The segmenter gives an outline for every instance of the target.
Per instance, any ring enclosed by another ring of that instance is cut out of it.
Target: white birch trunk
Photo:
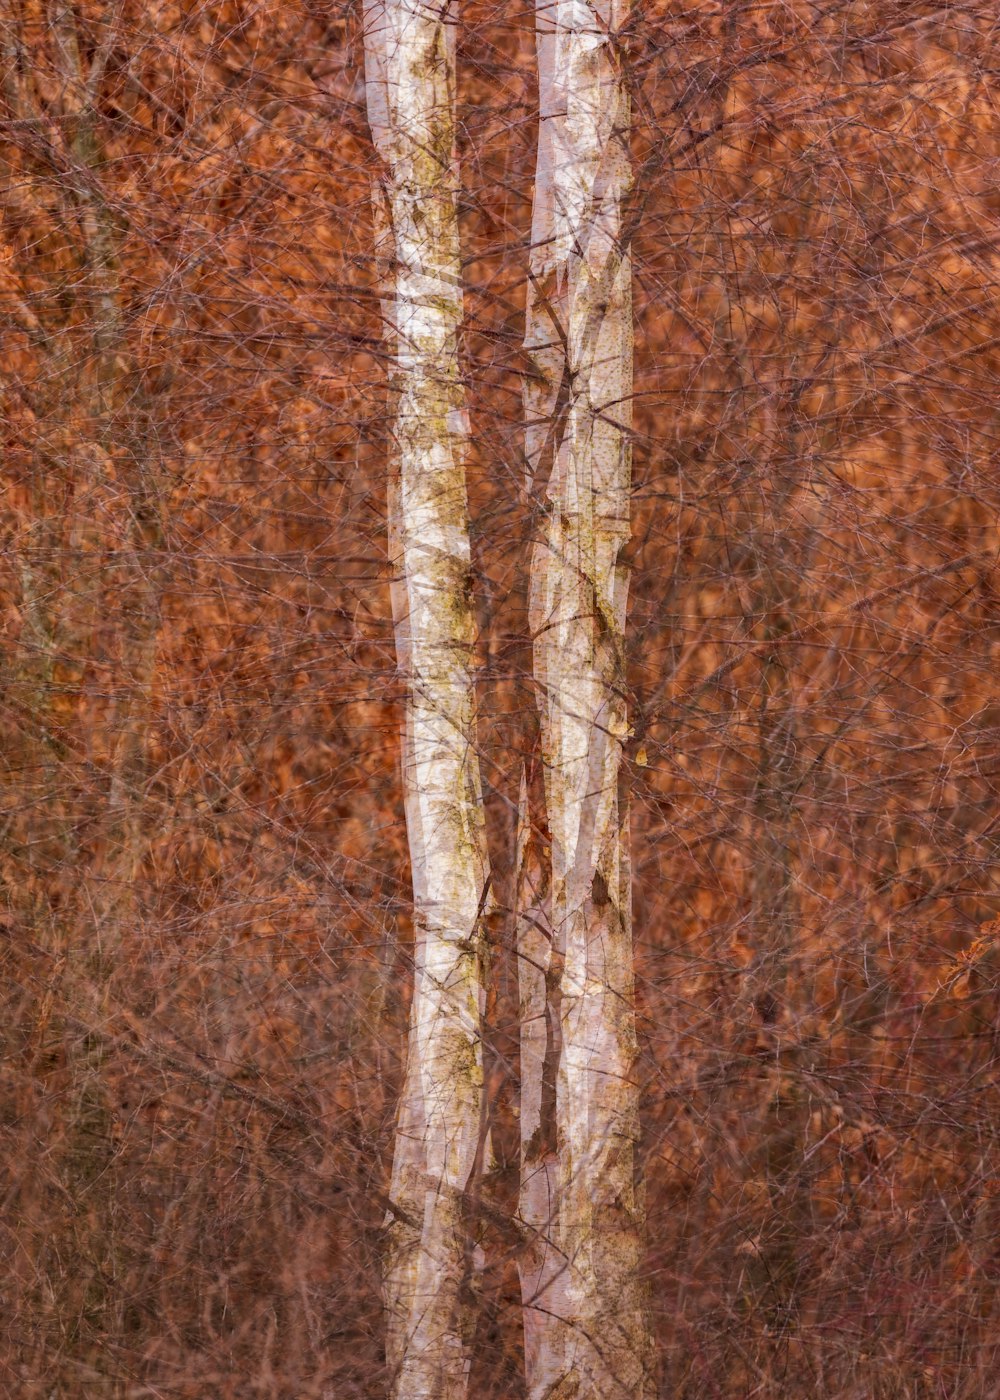
[[[532,820],[527,782],[522,772],[515,861],[520,1031],[520,1118],[521,1160],[519,1213],[524,1242],[518,1257],[522,1298],[525,1365],[529,1397],[550,1396],[561,1378],[563,1335],[557,1320],[566,1315],[566,1271],[557,1236],[559,1182],[555,1111],[561,1028],[558,1014],[559,958],[553,948],[550,916],[549,871],[540,823]]]
[[[415,974],[406,1075],[398,1117],[384,1273],[391,1394],[401,1400],[453,1400],[466,1394],[476,1261],[463,1205],[481,1146],[483,967],[482,921],[488,890],[486,845],[476,744],[472,657],[474,637],[464,456],[467,433],[458,361],[458,332],[463,312],[456,201],[458,183],[454,145],[454,16],[451,3],[423,4],[418,0],[368,0],[365,7],[367,111],[383,166],[381,251],[391,249],[394,268],[384,304],[395,364],[394,403],[395,481],[390,491],[390,545],[394,572],[393,605],[398,661],[408,685],[403,750],[405,805],[414,894]]]
[[[535,370],[525,392],[528,468],[540,491],[546,475],[544,520],[532,562],[531,619],[551,846],[551,953],[559,976],[554,998],[561,1039],[555,1097],[557,1159],[522,1192],[522,1217],[540,1211],[528,1194],[557,1188],[547,1252],[525,1262],[521,1290],[539,1289],[531,1269],[550,1275],[526,1329],[529,1400],[652,1395],[653,1355],[641,1269],[644,1222],[634,1163],[638,1107],[626,801],[620,782],[623,743],[628,734],[622,663],[627,580],[621,554],[629,536],[632,321],[630,260],[621,242],[623,202],[630,184],[629,103],[615,43],[626,0],[537,0],[536,18],[541,114],[526,345]],[[531,1126],[541,1092],[529,1083],[524,1093]],[[540,992],[529,971],[525,976],[528,1008],[533,1012]],[[528,1040],[528,1078],[539,1071]]]

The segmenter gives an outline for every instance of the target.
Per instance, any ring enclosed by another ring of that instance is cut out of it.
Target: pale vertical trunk
[[[622,241],[623,201],[630,185],[629,104],[616,41],[626,5],[605,0],[536,0],[541,117],[526,345],[535,371],[526,389],[528,468],[540,491],[547,472],[543,519],[532,563],[531,614],[551,849],[551,954],[559,978],[548,994],[561,1028],[555,1094],[557,1160],[543,1177],[556,1180],[555,1216],[548,1235],[554,1256],[528,1261],[522,1274],[522,1290],[531,1288],[530,1267],[551,1269],[550,1287],[536,1302],[527,1352],[530,1400],[652,1395],[652,1348],[641,1268],[644,1215],[634,1162],[638,1115],[626,801],[621,781],[622,745],[628,734],[623,669],[627,576],[622,554],[629,535],[632,324],[630,259]],[[528,1041],[528,1112],[540,1101],[537,1057]],[[540,991],[527,974],[528,1008],[533,1011]]]
[[[454,140],[454,17],[451,4],[426,5],[417,0],[370,0],[366,5],[366,78],[370,125],[384,169],[378,201],[383,211],[382,252],[391,240],[392,275],[384,304],[394,359],[394,483],[390,492],[390,547],[394,566],[393,607],[399,664],[408,684],[403,749],[405,804],[414,893],[415,973],[407,1068],[398,1117],[384,1273],[391,1392],[402,1400],[449,1400],[466,1394],[473,1310],[474,1250],[465,1218],[466,1195],[481,1147],[483,966],[482,920],[488,889],[486,848],[476,743],[472,668],[473,618],[470,600],[470,549],[463,459],[467,434],[458,362],[458,332],[463,313],[457,218],[457,179]]]
[[[558,1013],[560,961],[552,943],[548,862],[540,823],[532,820],[528,785],[522,773],[515,861],[520,1035],[520,1116],[521,1160],[519,1210],[524,1242],[518,1258],[521,1286],[526,1377],[530,1397],[550,1396],[562,1376],[562,1334],[558,1320],[566,1314],[566,1270],[556,1233],[559,1185],[555,1111],[561,1028]]]

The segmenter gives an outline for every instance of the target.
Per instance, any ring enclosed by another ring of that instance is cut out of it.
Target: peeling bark
[[[523,1242],[518,1258],[521,1287],[526,1374],[531,1396],[548,1396],[561,1377],[563,1338],[556,1321],[566,1315],[566,1268],[556,1235],[559,1184],[556,1130],[556,1083],[561,1045],[559,1010],[560,959],[553,948],[550,910],[548,861],[539,823],[533,820],[526,777],[522,772],[516,843],[516,900],[520,1041],[520,1129],[521,1145],[519,1213]]]
[[[537,1228],[543,1192],[550,1196],[545,1245],[521,1271],[524,1293],[550,1277],[525,1325],[530,1400],[652,1395],[653,1359],[641,1265],[644,1219],[634,1160],[638,1128],[627,804],[621,780],[622,745],[629,734],[622,663],[627,580],[622,554],[629,536],[632,345],[631,262],[622,242],[623,201],[630,185],[629,104],[616,39],[626,5],[604,0],[538,0],[536,16],[541,112],[526,341],[532,368],[525,390],[528,471],[545,514],[532,562],[531,615],[551,849],[551,936],[548,1014],[558,1016],[560,1045],[555,1090],[556,1157],[534,1167],[521,1198],[525,1223]],[[544,1077],[531,1032],[521,1044],[527,1072],[522,1109],[531,1125],[539,1113]],[[525,933],[522,952],[525,1012],[535,1027],[541,989],[531,959],[547,956]]]
[[[472,660],[471,563],[463,456],[467,431],[458,361],[458,332],[463,312],[456,200],[458,183],[454,145],[454,17],[451,3],[431,7],[414,0],[368,0],[365,7],[366,83],[370,126],[384,168],[376,203],[380,257],[393,263],[384,305],[394,368],[392,388],[395,465],[390,498],[393,609],[398,662],[407,684],[403,747],[405,805],[414,894],[415,972],[407,1067],[398,1118],[383,1268],[392,1395],[410,1400],[449,1400],[466,1395],[477,1267],[476,1249],[466,1222],[467,1193],[481,1152],[483,965],[482,927],[488,892],[487,858],[476,737]]]

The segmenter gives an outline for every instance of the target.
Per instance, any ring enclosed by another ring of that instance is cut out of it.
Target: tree
[[[638,1128],[627,804],[621,751],[628,734],[623,640],[628,580],[624,553],[630,534],[632,331],[631,261],[623,237],[623,202],[630,187],[629,98],[616,41],[626,6],[606,0],[552,4],[538,2],[536,20],[541,118],[535,187],[526,342],[531,368],[525,391],[528,466],[535,492],[545,491],[544,525],[532,557],[530,610],[551,858],[548,928],[539,928],[537,912],[521,919],[522,1039],[522,1218],[538,1239],[522,1270],[530,1396],[651,1394],[652,1349],[641,1280],[643,1206],[633,1159]],[[542,1051],[539,1030],[545,989],[550,1029]],[[554,1123],[544,1121],[554,1096]]]
[[[430,8],[416,0],[387,0],[367,5],[365,42],[368,109],[375,144],[386,165],[378,196],[392,241],[392,288],[386,302],[394,360],[394,438],[398,479],[391,488],[390,524],[394,623],[399,664],[408,684],[403,749],[405,803],[414,892],[415,974],[406,1076],[399,1109],[386,1248],[387,1355],[396,1395],[437,1400],[464,1395],[467,1381],[472,1257],[463,1222],[463,1198],[481,1150],[483,955],[481,933],[488,883],[471,661],[473,630],[464,456],[466,432],[456,337],[463,313],[456,201],[453,7]]]

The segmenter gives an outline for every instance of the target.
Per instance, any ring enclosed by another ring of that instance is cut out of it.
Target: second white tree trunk
[[[521,916],[522,1005],[529,1016],[522,1035],[522,1222],[536,1239],[521,1268],[530,1400],[643,1397],[653,1393],[652,1347],[642,1275],[643,1206],[635,1169],[638,1105],[626,799],[622,782],[622,746],[628,735],[623,652],[627,576],[622,554],[630,533],[630,443],[633,346],[630,259],[622,241],[623,201],[630,186],[629,102],[616,41],[625,6],[605,0],[537,0],[536,21],[541,111],[526,344],[533,368],[525,391],[528,466],[543,508],[532,564],[531,623],[540,709],[552,875],[547,922]],[[538,1014],[544,970],[548,969],[549,1075],[554,1073],[555,1133],[545,1132],[546,1067]],[[538,1147],[548,1137],[555,1152]]]

